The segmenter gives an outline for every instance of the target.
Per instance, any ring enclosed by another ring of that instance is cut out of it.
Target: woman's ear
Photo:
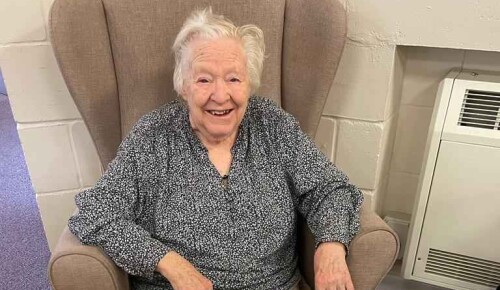
[[[187,90],[188,90],[185,84],[184,83],[181,89],[180,96],[181,96],[183,100],[187,101]]]
[[[187,98],[189,94],[189,86],[190,68],[189,69],[186,65],[183,70],[184,74],[183,73],[181,92],[180,90],[180,94],[183,100],[187,101]]]

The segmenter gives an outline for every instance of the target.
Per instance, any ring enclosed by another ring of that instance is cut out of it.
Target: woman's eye
[[[239,82],[241,81],[237,78],[232,78],[231,77],[230,82]]]
[[[204,78],[200,78],[202,79],[198,79],[197,82],[200,83],[209,83],[209,80]]]

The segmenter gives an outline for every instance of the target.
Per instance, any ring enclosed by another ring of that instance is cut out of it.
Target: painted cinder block
[[[82,190],[73,190],[73,191],[39,194],[37,196],[37,201],[49,246],[51,251],[54,249],[60,236],[67,224],[69,218],[75,211],[76,207],[74,199],[76,194]]]
[[[339,126],[336,155],[336,165],[345,172],[353,183],[359,187],[370,190],[375,189],[377,184],[376,177],[380,154],[383,132],[383,124],[348,120],[339,120]]]
[[[78,165],[80,176],[81,186],[86,187],[93,186],[102,173],[100,161],[94,144],[86,126],[81,120],[70,125],[71,137],[73,141],[75,152],[75,158]]]
[[[419,174],[421,169],[426,142],[433,109],[426,107],[420,107],[407,105],[403,105],[400,109],[398,124],[391,167],[391,171],[404,172],[408,173]]]
[[[386,195],[384,199],[383,213],[394,211],[402,212],[408,214],[412,214],[413,207],[415,199],[419,179],[419,175],[405,173],[399,172],[390,172]]]
[[[384,204],[387,193],[388,184],[389,180],[389,174],[385,175],[384,175],[383,179],[380,181],[378,186],[375,192],[376,192],[376,202],[374,207],[374,211],[380,216],[383,216]]]
[[[336,120],[329,117],[321,117],[319,125],[316,134],[315,138],[315,142],[319,149],[328,157],[330,161],[334,162],[334,151],[337,131],[336,126]]]
[[[390,79],[394,60],[395,46],[383,47],[370,47],[347,42],[334,82],[326,103],[323,114],[325,115],[353,119],[375,121],[385,121],[386,104],[390,87]]]
[[[476,51],[470,50],[465,52],[463,67],[466,70],[473,70],[492,71],[496,72],[500,71],[500,52],[496,52]]]
[[[0,3],[1,18],[0,16],[0,44],[34,41],[42,41],[46,39],[46,32],[42,12],[42,8],[39,0],[2,0]]]
[[[21,125],[18,130],[25,157],[34,189],[38,193],[50,192],[80,188],[79,180],[73,152],[70,141],[68,126],[64,124],[45,127],[23,128]]]
[[[376,178],[376,182],[378,186],[383,180],[388,178],[390,168],[391,164],[391,160],[393,156],[394,143],[397,130],[397,115],[394,115],[384,122],[383,127],[382,139],[381,142],[379,163],[377,169]]]
[[[45,23],[47,30],[48,37],[50,37],[50,29],[48,23],[49,23],[50,11],[52,5],[54,1],[55,0],[41,0],[42,9],[45,22]]]
[[[436,97],[439,84],[453,68],[460,68],[464,57],[464,51],[459,50],[432,48],[408,47],[405,51],[407,61],[406,62],[402,93],[401,105],[408,105],[433,107]]]
[[[386,107],[384,116],[384,120],[388,120],[390,118],[398,112],[401,101],[403,84],[405,76],[406,54],[404,48],[400,47],[397,47],[394,56],[393,64],[393,68],[390,79],[388,95],[386,103]]]
[[[347,10],[348,16],[348,37],[356,42],[373,45],[391,44],[432,47],[446,47],[450,48],[498,51],[500,46],[500,39],[498,35],[498,11],[500,11],[500,1],[494,0],[470,1],[461,2],[458,7],[456,0],[431,1],[433,0],[414,1],[375,0],[353,0],[348,2]]]
[[[364,204],[368,206],[371,210],[375,211],[377,214],[382,215],[383,211],[384,204],[383,203],[385,198],[389,176],[386,176],[384,179],[379,182],[379,184],[376,189],[371,190],[365,189],[360,189],[363,193],[364,199]]]
[[[374,211],[375,209],[376,202],[375,199],[375,190],[369,190],[361,189],[361,191],[363,194],[364,200],[363,202],[364,206]]]
[[[14,115],[15,120],[21,123],[59,120],[78,119],[82,119],[70,95],[58,67],[50,45],[17,45],[0,48],[0,63],[2,70]]]
[[[370,45],[379,45],[382,43],[396,43],[401,36],[398,21],[398,17],[405,16],[404,6],[396,1],[386,0],[355,0],[348,2],[348,19],[348,37],[359,43]],[[395,11],[399,12],[394,15]]]

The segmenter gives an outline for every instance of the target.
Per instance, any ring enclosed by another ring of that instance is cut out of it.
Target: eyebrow
[[[206,73],[211,74],[212,66],[210,65],[199,64],[195,66],[193,64],[192,69],[192,70],[194,74],[201,73]],[[234,74],[240,75],[242,74],[241,69],[238,69],[236,65],[232,65],[223,71],[226,74],[236,73]]]

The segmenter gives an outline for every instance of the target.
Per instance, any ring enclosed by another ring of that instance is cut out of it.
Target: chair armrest
[[[128,290],[129,286],[128,277],[126,273],[115,265],[111,259],[98,247],[88,246],[82,245],[66,226],[51,256],[48,267],[48,275],[54,290],[107,290],[111,289],[120,290]]]
[[[360,214],[360,231],[351,242],[347,262],[354,286],[356,290],[374,290],[391,268],[397,256],[399,249],[399,241],[397,236],[387,224],[373,211],[363,204]],[[315,248],[314,243],[314,238],[304,219],[299,217],[299,236],[298,240],[299,264],[303,277],[308,284],[314,286],[314,269],[313,264]]]
[[[375,288],[388,273],[396,260],[400,246],[398,237],[395,233],[376,213],[369,209],[362,207],[360,215],[360,232],[355,236],[350,245],[350,251],[347,262],[352,279],[356,290],[371,290]]]

